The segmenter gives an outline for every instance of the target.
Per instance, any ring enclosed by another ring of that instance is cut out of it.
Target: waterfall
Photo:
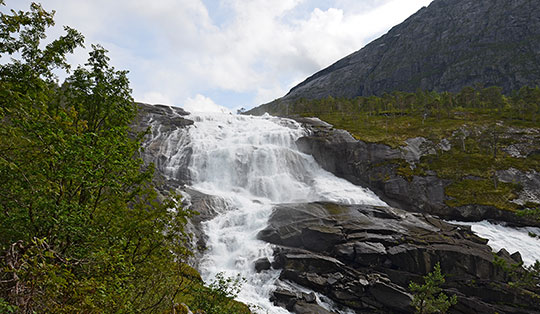
[[[219,213],[217,217],[204,223],[203,228],[207,237],[207,250],[200,263],[200,270],[204,280],[210,282],[218,272],[222,272],[227,276],[235,276],[239,274],[247,280],[238,296],[239,300],[262,308],[265,313],[289,313],[284,309],[273,305],[269,300],[270,294],[275,288],[275,282],[279,275],[278,271],[255,272],[253,264],[259,258],[266,257],[272,260],[272,245],[256,239],[257,233],[265,227],[274,204],[300,202],[329,201],[350,204],[363,204],[386,205],[374,193],[361,187],[356,186],[325,171],[316,163],[312,156],[304,154],[297,149],[295,141],[307,133],[299,124],[292,120],[267,116],[259,117],[225,114],[205,113],[188,116],[196,123],[188,129],[189,144],[180,149],[190,151],[189,172],[192,183],[191,188],[222,199],[225,206],[216,209]],[[173,156],[186,156],[181,153],[173,153]],[[172,157],[169,164],[178,164]]]
[[[259,307],[265,313],[290,313],[285,309],[273,305],[268,298],[276,286],[280,271],[272,270],[255,273],[254,261],[265,257],[272,261],[273,245],[256,239],[257,233],[265,227],[274,205],[284,203],[298,203],[325,201],[348,204],[359,204],[386,205],[370,190],[354,185],[322,169],[311,156],[299,151],[295,143],[298,138],[307,135],[306,130],[293,120],[268,116],[259,117],[216,113],[200,113],[187,116],[196,123],[186,129],[163,130],[158,122],[149,121],[153,126],[152,140],[145,144],[145,148],[151,151],[160,170],[170,180],[190,178],[190,188],[217,198],[212,209],[219,213],[216,217],[201,224],[206,237],[207,249],[199,264],[199,269],[204,280],[209,284],[219,272],[230,278],[239,275],[247,280],[237,300]],[[531,264],[539,257],[537,247],[539,239],[527,236],[540,233],[540,228],[515,229],[483,222],[475,223],[453,222],[472,225],[473,231],[491,240],[488,244],[496,251],[503,247],[520,251],[526,264]]]

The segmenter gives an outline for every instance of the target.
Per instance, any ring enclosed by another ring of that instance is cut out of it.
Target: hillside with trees
[[[237,286],[227,278],[217,278],[215,285],[205,287],[198,273],[186,263],[190,253],[185,242],[190,239],[184,227],[191,212],[182,208],[176,195],[172,192],[164,197],[159,195],[153,183],[153,165],[144,165],[140,156],[143,133],[133,135],[129,125],[138,113],[132,99],[126,72],[110,67],[106,49],[93,44],[87,63],[74,69],[66,61],[67,56],[84,43],[84,36],[68,26],[61,37],[49,41],[45,32],[54,25],[54,12],[45,11],[39,4],[32,4],[29,11],[8,12],[0,14],[0,52],[3,62],[0,69],[0,313],[164,313],[184,303],[211,313],[233,313],[250,312],[244,305],[231,301]],[[60,83],[57,74],[67,72],[65,81]]]

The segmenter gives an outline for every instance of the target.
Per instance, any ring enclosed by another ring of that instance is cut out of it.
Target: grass
[[[473,204],[492,206],[503,210],[514,211],[518,209],[518,205],[510,201],[517,197],[515,191],[520,188],[514,184],[498,182],[496,185],[492,180],[485,179],[481,180],[475,180],[467,179],[465,180],[456,181],[446,188],[446,194],[454,199],[446,201],[447,205],[454,207]]]
[[[394,148],[404,145],[404,141],[410,138],[429,135],[439,137],[449,135],[454,130],[458,129],[464,122],[458,119],[438,120],[431,118],[425,120],[423,124],[419,122],[417,117],[405,115],[406,116],[394,116],[376,115],[370,116],[363,114],[328,113],[326,114],[321,114],[319,118],[333,125],[337,128],[348,130],[356,139],[372,143],[383,143],[389,145]]]
[[[517,119],[512,119],[509,113],[500,113],[494,109],[461,109],[445,113],[433,114],[425,118],[419,113],[391,111],[376,113],[324,112],[304,112],[299,115],[306,117],[311,117],[315,116],[339,129],[344,129],[350,132],[356,139],[372,143],[383,143],[395,148],[404,145],[407,138],[422,137],[439,139],[451,136],[453,132],[463,127],[469,128],[483,126],[503,121],[505,125],[517,128],[538,128],[538,123],[529,120]]]

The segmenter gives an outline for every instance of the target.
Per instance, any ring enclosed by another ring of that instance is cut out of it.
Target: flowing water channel
[[[272,260],[272,245],[256,239],[257,232],[266,227],[273,205],[283,203],[326,201],[349,204],[361,204],[386,205],[370,190],[354,185],[322,169],[311,156],[300,152],[294,142],[307,133],[300,125],[292,120],[267,116],[258,117],[217,113],[201,113],[187,116],[196,123],[189,127],[186,134],[180,136],[178,131],[170,136],[164,149],[169,158],[164,171],[171,176],[187,163],[193,189],[220,198],[223,205],[215,209],[219,214],[213,219],[202,224],[207,237],[207,249],[200,263],[200,270],[205,282],[211,282],[219,272],[232,277],[239,275],[247,280],[237,299],[258,307],[265,313],[290,313],[284,309],[273,305],[269,300],[270,293],[275,289],[279,271],[255,272],[254,261],[265,256]],[[496,247],[505,246],[504,232],[494,231],[499,237]],[[494,226],[483,224],[484,230],[494,230]]]
[[[526,266],[533,265],[536,260],[540,260],[540,228],[534,227],[511,228],[501,224],[494,224],[487,221],[475,222],[469,222],[449,221],[452,223],[465,225],[469,225],[473,231],[481,237],[489,239],[488,245],[496,252],[503,248],[507,250],[511,254],[517,251],[519,251]]]

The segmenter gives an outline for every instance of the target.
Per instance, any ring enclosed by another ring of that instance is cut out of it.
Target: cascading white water
[[[304,135],[305,131],[299,124],[291,120],[267,116],[259,117],[205,113],[188,116],[196,122],[189,130],[189,146],[192,152],[189,168],[193,183],[191,187],[204,193],[220,197],[227,203],[226,208],[217,209],[221,214],[204,224],[208,249],[200,264],[201,274],[206,281],[211,281],[219,271],[228,276],[234,276],[238,274],[247,279],[237,299],[257,306],[269,313],[289,313],[284,309],[273,305],[269,300],[270,292],[275,288],[274,283],[280,273],[273,271],[256,273],[253,264],[258,258],[265,257],[271,258],[273,250],[269,244],[256,239],[257,233],[266,226],[273,204],[297,202],[329,201],[351,204],[363,204],[386,205],[375,194],[368,190],[354,185],[323,170],[311,156],[301,153],[295,145],[295,140]]]
[[[498,252],[500,249],[504,248],[511,253],[519,251],[525,265],[530,265],[535,264],[536,260],[540,260],[540,238],[537,236],[540,235],[540,228],[534,227],[513,228],[500,224],[494,224],[487,221],[473,222],[469,222],[449,221],[452,223],[472,226],[471,230],[480,236],[489,240],[488,244],[494,252]]]

